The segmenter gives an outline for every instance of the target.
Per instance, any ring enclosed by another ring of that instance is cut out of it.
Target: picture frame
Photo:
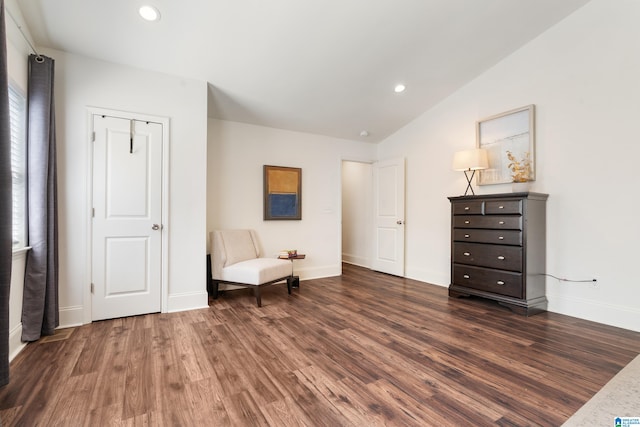
[[[264,220],[301,220],[301,176],[302,172],[301,168],[266,165],[264,164],[263,169],[264,203],[263,201]]]
[[[533,104],[488,117],[476,122],[476,147],[486,149],[488,157],[489,169],[479,170],[477,176],[477,185],[488,185],[535,180],[535,106]],[[518,170],[514,171],[510,167],[517,161]]]

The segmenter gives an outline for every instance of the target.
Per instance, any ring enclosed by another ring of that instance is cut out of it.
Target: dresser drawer
[[[461,229],[453,229],[453,237],[454,241],[498,244],[522,246],[522,232],[514,230],[505,230]]]
[[[522,200],[517,200],[497,201],[486,201],[484,208],[484,213],[488,215],[499,214],[523,214],[522,204]]]
[[[453,259],[454,263],[487,267],[518,272],[522,272],[522,248],[518,246],[492,245],[484,244],[454,242]]]
[[[454,264],[453,269],[453,283],[457,285],[503,295],[519,298],[523,298],[522,273],[509,272],[465,265]]]
[[[456,202],[452,204],[453,210],[453,215],[459,215],[472,214],[479,215],[483,214],[483,201],[462,201],[460,202]]]
[[[462,215],[460,216],[454,216],[453,221],[453,226],[456,228],[476,228],[499,229],[503,229],[522,230],[522,217],[517,215],[511,216],[484,216]]]

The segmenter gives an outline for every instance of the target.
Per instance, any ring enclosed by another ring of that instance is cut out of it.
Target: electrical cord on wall
[[[594,279],[578,280],[563,278],[558,277],[551,274],[540,274],[542,275],[551,277],[559,281],[567,282],[580,283],[592,283],[597,282],[597,279],[593,278]]]

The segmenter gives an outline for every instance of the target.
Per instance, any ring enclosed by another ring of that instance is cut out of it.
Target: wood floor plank
[[[84,375],[77,375],[70,377],[63,388],[56,391],[60,396],[50,415],[46,416],[52,420],[60,420],[59,425],[86,425],[86,417],[90,412],[91,399],[87,399],[87,395],[91,395],[96,383],[97,372]]]
[[[151,346],[150,337],[150,332],[148,328],[134,329],[130,335],[127,342],[128,354],[126,366],[126,376],[124,398],[123,403],[123,418],[128,419],[145,414],[155,409],[154,399],[152,397],[153,382],[154,378],[152,374],[152,356],[150,350]]]
[[[314,424],[293,399],[289,397],[286,397],[281,400],[270,403],[260,408],[269,425],[274,426],[289,426],[293,427],[298,426],[309,426]]]
[[[261,411],[253,398],[247,391],[243,391],[243,392],[223,398],[223,403],[232,425],[241,426],[268,426],[268,422]]]
[[[247,290],[225,292],[206,309],[108,320],[79,327],[51,339],[29,344],[10,365],[11,383],[0,390],[0,420],[3,426],[46,425],[128,426],[165,425],[375,426],[380,425],[499,425],[503,426],[560,425],[640,352],[640,333],[551,313],[525,318],[488,300],[448,298],[447,289],[344,264],[343,276],[305,281],[290,296],[283,284],[264,288],[262,308],[257,307],[253,295]]]
[[[389,406],[394,407],[403,414],[401,425],[448,425],[449,421],[445,416],[434,411],[425,404],[427,398],[434,395],[427,392],[417,396],[408,393],[400,389],[386,379],[382,379],[372,383],[364,385],[377,397],[379,402],[384,402]]]
[[[211,420],[215,420],[217,426],[226,426],[231,425],[231,421],[226,411],[220,395],[219,383],[216,378],[212,377],[191,383],[185,384],[186,400],[192,407],[198,409],[192,413],[195,426],[210,424]]]
[[[324,371],[314,366],[310,366],[295,372],[301,382],[318,397],[318,399],[337,409],[344,419],[356,425],[377,425],[375,414],[369,412],[355,400],[359,396],[352,396],[339,381],[335,381],[331,378],[325,375]]]
[[[115,403],[110,405],[106,405],[90,409],[86,415],[84,425],[89,426],[120,426],[124,424],[122,417],[122,403]]]
[[[278,379],[277,384],[290,401],[295,402],[296,406],[292,411],[295,415],[298,407],[311,422],[309,425],[327,426],[344,425],[345,421],[341,414],[331,405],[327,405],[323,399],[319,399],[313,391],[309,388],[296,376],[295,372],[287,372],[278,375]],[[267,416],[265,411],[265,418]]]
[[[127,381],[127,364],[129,357],[127,348],[128,336],[128,332],[123,330],[120,326],[116,326],[113,322],[108,322],[114,324],[114,328],[106,332],[104,340],[102,363],[96,366],[97,380],[91,396],[91,409],[100,414],[99,408],[108,407],[118,407],[121,413],[123,407],[126,379]]]
[[[71,378],[71,373],[79,355],[83,351],[84,341],[73,347],[66,346],[66,341],[53,341],[44,343],[35,342],[28,345],[27,349],[32,350],[35,355],[34,359],[40,362],[34,367],[32,362],[25,357],[18,357],[15,364],[17,373],[26,379],[17,387],[4,387],[0,392],[0,410],[10,406],[12,401],[20,402],[21,409],[15,419],[16,425],[35,425],[38,419],[51,419],[51,414],[55,409],[59,400],[65,397],[57,391]],[[15,375],[12,362],[9,375]],[[64,378],[65,382],[59,383],[59,378]]]

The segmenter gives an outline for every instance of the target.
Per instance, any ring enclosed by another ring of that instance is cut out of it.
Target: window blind
[[[12,225],[13,235],[13,247],[14,249],[26,246],[26,159],[27,152],[26,141],[26,98],[19,90],[10,84],[9,87],[9,99],[10,121],[11,145],[12,190],[13,199],[12,201],[13,219]]]

